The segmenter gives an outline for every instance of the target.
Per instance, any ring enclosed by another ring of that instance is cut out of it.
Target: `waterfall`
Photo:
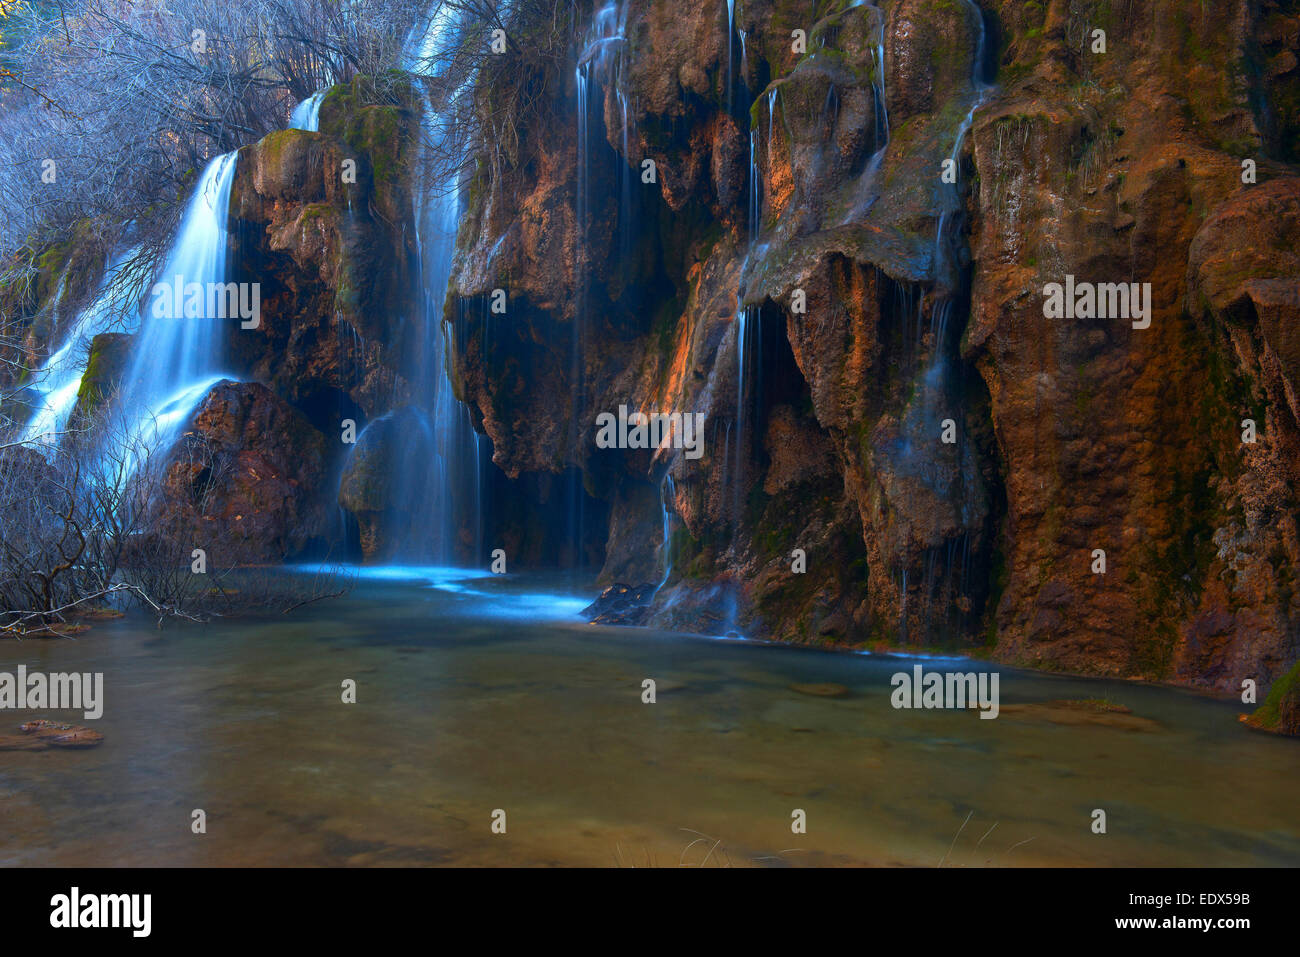
[[[953,300],[960,290],[957,249],[963,205],[960,163],[963,144],[973,124],[975,113],[988,99],[992,89],[982,79],[985,42],[985,29],[982,13],[973,0],[963,0],[974,20],[976,35],[971,81],[973,93],[970,106],[958,125],[946,165],[953,170],[952,182],[941,182],[939,218],[936,227],[933,256],[934,302],[929,328],[935,344],[930,371],[927,375],[927,392],[936,391],[943,383],[944,345]]]
[[[404,436],[408,444],[391,465],[396,471],[395,496],[410,520],[406,528],[399,530],[398,558],[454,566],[466,559],[476,564],[482,553],[481,439],[474,429],[470,409],[456,398],[451,377],[456,343],[442,319],[461,211],[460,173],[418,163],[423,175],[412,195],[418,270],[416,313],[423,347],[411,359],[416,433]],[[414,76],[433,80],[444,72],[439,60],[459,42],[464,24],[453,8],[437,2],[424,26],[409,35],[404,66]],[[455,132],[446,126],[456,100],[469,86],[469,80],[454,91],[441,91],[441,100],[426,86],[422,99],[420,160],[429,152],[436,156]]]
[[[114,401],[116,431],[107,437],[100,453],[129,475],[147,455],[165,453],[210,387],[221,379],[223,323],[219,312],[243,299],[226,285],[229,199],[237,158],[234,152],[214,158],[204,169],[187,206],[165,264],[150,295],[143,302],[129,366]],[[23,433],[24,440],[47,445],[57,444],[58,433],[66,427],[85,374],[89,341],[97,334],[123,324],[116,303],[140,304],[144,289],[117,289],[120,269],[131,253],[109,263],[95,302],[81,314],[61,346],[42,367],[43,392],[41,403]]]
[[[877,39],[873,51],[873,62],[874,66],[872,82],[876,105],[878,150],[876,155],[882,155],[889,144],[890,132],[887,99],[884,40],[885,24],[885,13],[877,6],[873,6],[877,28]]]
[[[857,221],[863,218],[879,196],[877,189],[877,175],[883,163],[890,141],[890,127],[888,114],[884,40],[885,32],[885,13],[875,4],[867,7],[873,14],[876,31],[876,40],[872,49],[873,70],[871,80],[874,101],[876,149],[859,181],[854,202],[850,204],[841,225]],[[866,6],[865,0],[855,0],[850,9]]]
[[[760,129],[755,121],[751,126],[749,141],[748,174],[749,180],[747,249],[740,271],[735,315],[737,362],[736,439],[733,459],[724,458],[730,473],[728,479],[732,494],[732,554],[738,563],[740,556],[740,534],[743,517],[742,493],[748,456],[753,446],[752,423],[748,414],[752,405],[757,412],[757,403],[760,397],[761,325],[761,309],[744,304],[745,283],[751,260],[758,245],[762,226],[762,183],[759,165],[760,145]],[[733,589],[728,608],[728,633],[736,632],[738,611],[738,593]],[[776,90],[769,95],[769,156],[772,118]]]
[[[589,221],[588,200],[588,149],[587,142],[588,110],[588,78],[581,59],[575,70],[577,104],[577,163],[576,226],[584,251],[590,247],[585,232]],[[584,257],[580,257],[578,293],[570,347],[570,379],[573,440],[575,448],[580,441],[581,428],[579,419],[582,403],[584,371],[583,358],[585,350],[584,336],[586,316],[586,284],[587,270]],[[582,499],[579,475],[569,475],[566,491],[567,538],[572,550],[574,566],[580,564],[582,532]]]
[[[874,74],[872,84],[876,98],[877,130],[877,140],[883,144],[887,143],[889,132],[887,107],[885,100],[884,47],[885,17],[876,0],[869,7],[874,13],[877,30],[877,39],[873,49],[873,60]],[[855,9],[867,5],[865,0],[853,0],[847,9]]]
[[[671,473],[666,473],[660,488],[660,495],[662,530],[661,560],[663,564],[663,576],[656,589],[656,594],[667,582],[672,570],[672,547],[673,517],[675,505],[675,484]]]
[[[236,151],[214,158],[203,171],[184,214],[166,262],[142,308],[141,322],[133,347],[133,360],[121,387],[119,407],[127,434],[113,438],[119,453],[134,463],[143,447],[162,451],[173,443],[180,428],[213,384],[222,379],[223,339],[229,314],[221,315],[242,294],[228,283],[227,259],[229,198],[237,162]]]
[[[97,335],[119,326],[123,317],[117,307],[121,302],[137,304],[143,292],[139,285],[124,294],[118,287],[123,262],[133,257],[139,250],[113,256],[106,267],[94,300],[79,314],[57,350],[35,372],[33,389],[40,394],[39,403],[21,434],[20,441],[53,450],[67,426],[77,400],[86,367],[91,340]],[[63,291],[63,282],[53,300],[56,313]]]
[[[992,89],[982,80],[985,43],[985,28],[982,13],[973,0],[963,0],[976,24],[976,44],[972,69],[972,86],[974,91],[971,106],[959,124],[948,159],[956,174],[952,183],[944,184],[939,222],[936,230],[935,251],[935,283],[937,289],[942,289],[946,298],[955,290],[957,279],[952,246],[956,238],[956,230],[952,228],[962,207],[960,175],[960,157],[965,138],[971,129],[976,111],[987,101]]]
[[[727,0],[727,25],[728,39],[726,76],[727,80],[726,95],[726,107],[728,112],[732,112],[733,100],[733,87],[734,83],[732,67],[733,59],[733,40],[736,30],[734,23],[735,5],[735,0]]]
[[[746,256],[741,268],[740,283],[737,294],[736,331],[737,353],[737,437],[733,479],[733,506],[735,515],[733,535],[733,549],[737,546],[741,517],[740,497],[747,454],[752,444],[752,438],[747,431],[749,406],[757,400],[756,384],[757,376],[761,337],[758,332],[760,313],[756,307],[744,305],[743,299],[745,276],[761,230],[761,209],[762,201],[760,172],[758,166],[758,129],[751,129],[749,156],[749,208],[748,241]]]
[[[927,366],[922,370],[915,403],[905,412],[903,456],[915,459],[911,465],[936,494],[944,496],[963,512],[962,468],[966,453],[961,430],[950,452],[935,452],[935,442],[945,416],[959,417],[949,405],[956,390],[949,381],[949,370],[956,360],[954,336],[949,326],[963,291],[958,249],[964,208],[960,172],[961,151],[978,109],[986,102],[992,90],[983,80],[985,31],[982,13],[973,0],[963,0],[975,26],[975,45],[971,81],[971,102],[956,130],[946,166],[953,171],[950,182],[941,181],[933,257],[933,288],[928,328],[933,347]],[[928,621],[932,592],[937,585],[935,568],[940,545],[929,545],[925,550],[926,566],[921,603],[917,609]],[[961,578],[954,582],[952,562],[956,550],[951,541],[943,574],[950,586],[964,587],[966,564],[969,559],[969,529],[963,529]],[[907,599],[908,573],[905,565],[902,571],[902,593],[900,633],[904,642],[907,638]],[[925,327],[923,315],[918,317],[917,340],[921,339]]]
[[[611,89],[620,108],[622,156],[617,159],[620,187],[619,236],[622,255],[630,254],[633,200],[630,170],[627,165],[629,137],[629,106],[623,82],[627,10],[625,0],[608,0],[596,12],[586,34],[574,70],[577,134],[577,171],[576,222],[583,249],[578,268],[578,288],[570,351],[571,410],[574,459],[580,461],[581,421],[586,405],[586,377],[585,358],[589,319],[589,261],[593,253],[588,234],[592,219],[591,177],[594,134],[603,129],[603,121],[593,130],[590,122],[592,109],[603,105],[603,92]],[[575,463],[568,476],[566,493],[567,533],[575,568],[581,564],[586,519],[581,470]],[[598,143],[594,152],[604,153]],[[603,107],[597,115],[604,117]]]
[[[300,102],[291,113],[288,129],[294,129],[315,132],[319,130],[319,116],[321,104],[328,90],[321,90]]]
[[[620,225],[621,253],[629,254],[632,213],[632,172],[628,165],[630,128],[629,104],[624,85],[624,56],[626,41],[626,3],[621,0],[607,0],[594,17],[577,60],[574,73],[577,102],[578,195],[577,202],[578,225],[584,236],[591,217],[590,179],[592,156],[590,113],[594,106],[604,104],[596,97],[606,90],[611,90],[619,107],[621,124],[620,136],[621,152],[618,171],[620,186]]]

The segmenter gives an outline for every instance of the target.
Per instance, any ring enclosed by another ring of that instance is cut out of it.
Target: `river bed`
[[[307,606],[286,617],[164,627],[136,615],[98,625],[77,639],[0,642],[0,671],[104,672],[104,715],[94,722],[72,712],[0,712],[3,731],[38,716],[91,726],[106,737],[94,750],[0,751],[0,863],[7,865],[466,865],[717,866],[908,865],[934,867],[1300,865],[1300,742],[1250,732],[1237,725],[1238,706],[1186,692],[1125,682],[1057,677],[999,667],[1002,714],[980,721],[977,711],[897,710],[890,705],[891,675],[914,667],[967,672],[991,667],[973,661],[839,653],[588,624],[577,616],[596,588],[554,577],[482,577],[441,569],[369,570],[347,597]],[[1133,710],[1129,724],[1064,723],[1044,702],[1103,698]],[[790,686],[839,685],[838,698],[810,694]],[[641,702],[646,677],[657,682],[656,703]],[[1094,809],[1106,811],[1106,834],[1092,833]],[[206,834],[191,831],[193,810],[205,811]],[[341,701],[346,679],[356,681],[356,704]],[[791,832],[796,810],[806,816],[806,833]],[[491,829],[497,810],[504,811],[505,834]]]

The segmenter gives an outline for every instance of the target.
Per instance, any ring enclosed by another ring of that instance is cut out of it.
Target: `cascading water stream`
[[[53,450],[66,428],[77,401],[85,371],[91,339],[122,324],[119,303],[138,303],[143,291],[137,283],[135,290],[124,292],[115,287],[121,281],[120,272],[123,261],[131,258],[137,250],[112,257],[106,268],[94,301],[80,313],[64,337],[61,345],[40,367],[34,376],[35,389],[40,395],[39,403],[21,434],[20,441]],[[56,309],[64,291],[62,282],[54,300]]]
[[[876,149],[859,181],[860,185],[854,200],[841,223],[845,224],[861,219],[880,196],[877,187],[878,173],[884,161],[890,141],[890,126],[888,112],[884,45],[885,13],[875,4],[868,5],[864,0],[855,0],[850,9],[865,7],[872,11],[875,20],[876,40],[872,50],[873,67],[871,80],[874,103]]]
[[[166,260],[148,297],[142,287],[125,291],[116,288],[120,264],[129,254],[109,263],[96,301],[81,314],[59,350],[42,366],[43,400],[25,429],[23,440],[49,444],[67,424],[84,376],[87,344],[95,335],[125,324],[114,306],[119,303],[140,304],[140,318],[132,349],[132,359],[114,400],[114,428],[101,445],[101,457],[116,460],[129,475],[145,457],[165,452],[210,388],[225,376],[223,338],[229,322],[259,319],[260,302],[248,289],[228,282],[228,223],[231,188],[237,166],[237,151],[212,159],[202,172],[186,208]],[[297,105],[291,119],[291,128],[316,129],[324,90]]]
[[[294,109],[291,114],[288,128],[306,131],[315,132],[319,130],[319,117],[321,104],[328,90],[321,90],[300,102]]]
[[[593,152],[604,155],[604,150],[592,145],[591,112],[597,104],[603,105],[603,91],[612,90],[620,107],[622,155],[618,158],[620,187],[619,223],[621,254],[630,253],[632,218],[631,172],[627,167],[629,136],[629,106],[623,82],[626,20],[626,0],[607,0],[594,16],[577,59],[574,74],[577,116],[577,173],[576,222],[584,253],[579,266],[578,289],[570,355],[571,406],[574,432],[572,439],[576,450],[581,442],[580,420],[586,405],[586,374],[585,359],[589,317],[589,259],[594,252],[588,237],[593,214],[591,189]],[[580,469],[570,471],[567,488],[567,535],[575,568],[580,565],[585,533],[585,511]]]
[[[906,430],[917,447],[932,448],[933,437],[939,434],[943,417],[949,415],[952,391],[948,373],[955,357],[949,323],[962,293],[959,247],[963,205],[960,165],[963,146],[978,109],[987,101],[992,88],[983,81],[985,30],[982,12],[972,0],[963,0],[972,18],[975,31],[971,104],[958,126],[945,166],[951,177],[941,179],[940,210],[936,228],[933,257],[933,289],[928,327],[932,349],[929,362],[922,374],[916,405],[907,415]],[[935,583],[940,544],[927,549],[925,572],[922,587],[924,617],[928,620]],[[902,568],[901,632],[906,641],[907,617],[907,567]],[[970,547],[969,528],[962,533],[960,582],[964,582]],[[943,573],[951,577],[956,553],[955,538],[947,543],[948,562]],[[937,493],[947,474],[935,461],[930,464]],[[959,471],[964,448],[959,429],[954,450]],[[923,318],[918,318],[918,340],[926,325]]]
[[[184,423],[213,384],[223,378],[223,337],[227,321],[240,318],[240,307],[251,302],[246,293],[226,283],[229,203],[238,154],[233,151],[213,159],[204,170],[187,207],[166,262],[142,308],[141,324],[133,346],[133,360],[121,385],[118,407],[125,434],[110,437],[111,444],[104,454],[117,454],[133,469],[144,449],[160,452],[170,447]]]
[[[237,159],[234,152],[213,159],[200,176],[152,295],[143,302],[130,365],[114,399],[114,429],[101,444],[101,457],[115,461],[122,474],[130,475],[145,458],[165,452],[204,395],[221,377],[223,323],[216,314],[239,300],[239,291],[228,297],[226,277],[228,201]],[[45,390],[42,401],[23,433],[24,441],[55,445],[73,410],[86,369],[87,347],[93,336],[123,324],[115,303],[141,304],[144,288],[125,290],[115,288],[121,263],[129,254],[109,263],[96,301],[81,314],[59,350],[43,366]]]
[[[395,464],[397,496],[411,522],[399,532],[398,559],[431,561],[442,566],[459,565],[467,554],[472,564],[481,558],[482,503],[481,438],[474,429],[469,408],[456,398],[449,371],[454,363],[454,341],[443,321],[443,308],[450,276],[461,207],[460,172],[419,163],[426,176],[413,193],[413,213],[419,270],[417,311],[421,325],[423,349],[414,359],[415,410],[418,434],[402,437],[410,444]],[[434,80],[444,73],[439,60],[461,39],[463,23],[452,7],[436,3],[423,30],[409,37],[405,65],[410,74]],[[457,100],[469,86],[468,80],[455,90],[442,91],[439,102],[426,87],[422,102],[422,150],[438,156],[455,132],[447,126]]]
[[[762,185],[759,158],[761,146],[759,125],[752,123],[749,136],[748,177],[749,187],[746,255],[741,265],[735,316],[737,360],[736,440],[733,457],[726,458],[732,495],[732,555],[739,563],[740,537],[742,518],[742,493],[748,456],[752,446],[750,406],[756,405],[761,385],[758,374],[761,366],[760,309],[744,304],[745,285],[751,262],[758,244],[762,228]],[[728,633],[734,633],[737,627],[738,607],[738,591],[733,588],[728,607]],[[776,90],[769,93],[769,160]]]
[[[662,530],[661,560],[663,565],[663,575],[656,589],[656,594],[667,582],[672,570],[672,537],[674,524],[673,519],[673,505],[676,496],[675,485],[671,473],[666,473],[660,487],[660,495]]]
[[[947,188],[942,191],[940,216],[936,230],[935,251],[935,288],[941,290],[944,298],[950,297],[958,285],[953,245],[956,239],[954,225],[962,206],[960,171],[960,158],[965,139],[973,124],[975,113],[987,100],[992,88],[983,81],[985,30],[982,12],[973,0],[963,0],[976,24],[976,42],[972,70],[973,99],[970,107],[958,127],[953,146],[948,158],[948,164],[954,173],[951,182],[943,183]]]

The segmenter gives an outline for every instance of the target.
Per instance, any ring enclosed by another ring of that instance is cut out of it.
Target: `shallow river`
[[[456,572],[373,571],[348,597],[306,607],[285,618],[164,628],[134,617],[98,625],[79,639],[0,642],[0,671],[104,672],[104,715],[93,723],[70,711],[43,715],[95,728],[107,739],[95,750],[0,751],[0,865],[491,865],[708,866],[907,865],[962,867],[1034,865],[1300,865],[1300,743],[1244,730],[1235,720],[1240,707],[1173,690],[1000,669],[1001,716],[981,721],[975,711],[894,710],[889,676],[911,668],[915,659],[818,651],[583,624],[576,615],[593,591],[573,598],[553,578],[462,578]],[[1059,722],[1060,712],[1016,705],[1098,697],[1132,708],[1132,727]],[[843,684],[849,693],[825,698],[790,689],[791,684]],[[950,659],[925,659],[925,668],[964,671],[987,666]],[[2,711],[4,735],[39,713]],[[657,681],[657,703],[642,704],[643,679]],[[343,680],[357,682],[357,703],[341,702]],[[191,813],[205,810],[207,833],[191,833]],[[1106,834],[1092,833],[1093,809],[1106,811]],[[806,834],[791,832],[795,809],[806,814]],[[493,811],[505,811],[505,834],[492,833]]]

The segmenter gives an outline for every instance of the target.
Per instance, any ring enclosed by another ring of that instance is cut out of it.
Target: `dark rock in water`
[[[1046,721],[1057,725],[1100,727],[1132,732],[1158,732],[1160,728],[1159,722],[1133,714],[1127,708],[1111,706],[1106,704],[1086,701],[1057,700],[1049,702],[1002,705],[998,717],[1014,720]]]
[[[607,587],[595,601],[583,610],[583,614],[592,624],[617,625],[642,625],[648,616],[650,603],[657,589],[655,585],[647,583],[636,586],[632,586],[622,583],[616,583]]]
[[[850,692],[846,686],[835,683],[792,683],[787,687],[799,693],[819,697],[827,697],[836,698],[848,696]]]
[[[25,733],[34,733],[55,730],[66,730],[73,726],[62,724],[45,719],[37,719],[20,725],[19,730]]]
[[[97,746],[104,741],[103,735],[86,727],[60,723],[44,719],[37,719],[20,725],[21,735],[0,735],[0,751],[27,750],[43,750],[47,748],[84,749]]]
[[[74,727],[64,732],[50,734],[45,738],[49,746],[58,748],[81,749],[95,747],[102,743],[104,739],[102,734],[84,727]]]

